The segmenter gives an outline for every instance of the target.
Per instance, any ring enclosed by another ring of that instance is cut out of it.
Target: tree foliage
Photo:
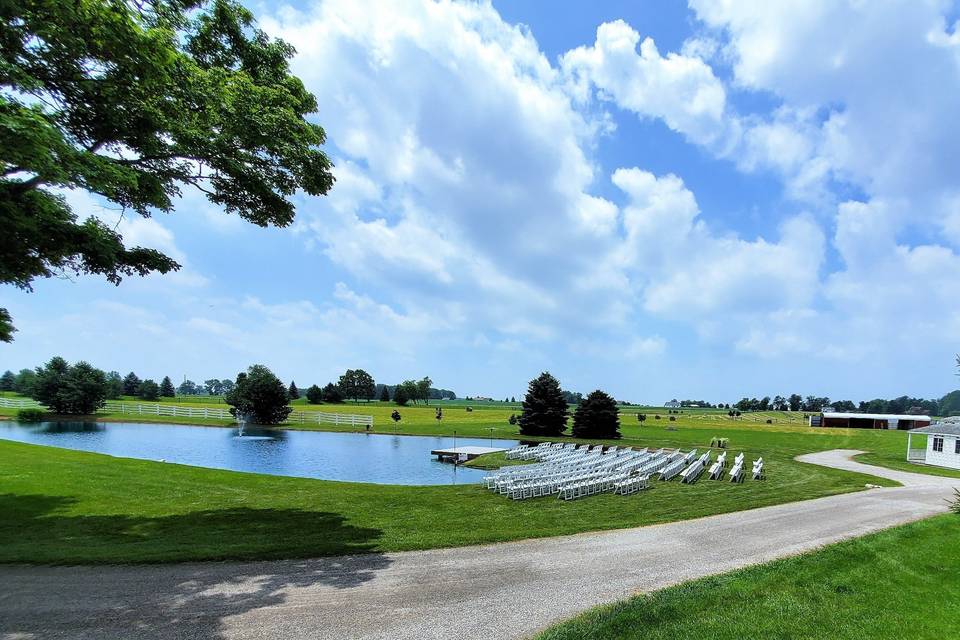
[[[344,394],[341,388],[331,382],[324,386],[322,393],[323,402],[327,403],[336,404],[343,403],[344,399]]]
[[[595,390],[586,396],[574,411],[572,433],[573,437],[603,439],[617,439],[621,437],[620,430],[619,413],[616,400],[601,390]]]
[[[36,400],[50,408],[54,413],[80,415],[94,414],[104,403],[107,391],[105,373],[82,361],[70,366],[62,357],[54,357],[44,366],[37,369],[32,396]]]
[[[123,393],[123,380],[118,371],[111,371],[106,374],[107,395],[107,399],[115,400],[120,398]]]
[[[322,389],[318,386],[314,384],[307,389],[305,394],[307,399],[310,404],[321,404],[323,401],[323,393]]]
[[[520,433],[524,435],[553,437],[561,435],[566,429],[566,423],[568,415],[568,404],[556,378],[545,372],[529,383],[526,396],[522,403],[522,413],[519,419]]]
[[[36,372],[31,369],[21,369],[15,378],[14,389],[16,392],[23,395],[32,396],[34,386],[36,379]]]
[[[289,399],[286,387],[268,368],[262,365],[251,365],[246,372],[238,374],[234,387],[224,398],[225,402],[231,406],[230,413],[236,417],[240,415],[246,416],[249,421],[255,424],[272,425],[284,422],[293,409],[288,406]]]
[[[162,380],[159,389],[159,395],[162,397],[171,397],[171,398],[175,396],[175,389],[169,376],[165,376]]]
[[[176,261],[152,248],[126,247],[113,225],[72,208],[63,194],[72,188],[94,194],[115,205],[118,212],[148,216],[154,211],[169,212],[184,188],[197,188],[213,203],[259,226],[289,226],[295,214],[291,196],[299,189],[314,195],[325,194],[332,185],[331,163],[320,147],[326,139],[323,128],[304,119],[317,108],[316,100],[288,70],[293,47],[258,30],[251,12],[233,0],[77,0],[25,0],[0,3],[0,217],[5,222],[0,240],[0,282],[30,290],[33,279],[67,272],[100,274],[116,284],[125,276],[178,270]],[[10,341],[13,330],[7,310],[0,310],[0,340]]]
[[[160,387],[153,379],[147,379],[142,381],[139,387],[139,395],[140,399],[148,401],[156,401],[160,396]]]
[[[139,393],[139,389],[141,382],[140,378],[133,372],[129,372],[123,381],[123,395],[132,396],[137,396]]]
[[[300,397],[300,393],[295,383],[295,381],[291,381],[288,391],[289,398],[292,400],[299,399]]]
[[[16,380],[16,375],[10,370],[6,370],[0,379],[0,391],[13,391]]]
[[[390,395],[388,387],[384,384],[381,389],[379,400],[382,402],[390,402]]]
[[[348,370],[339,378],[338,386],[346,398],[353,399],[355,403],[360,399],[369,400],[373,399],[375,391],[375,382],[372,376],[362,369]]]

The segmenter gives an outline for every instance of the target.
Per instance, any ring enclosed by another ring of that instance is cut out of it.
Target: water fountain
[[[267,429],[258,429],[254,428],[252,434],[247,434],[245,431],[252,415],[247,412],[243,412],[238,410],[235,414],[238,427],[237,433],[234,437],[235,439],[252,440],[271,440],[275,439],[275,435],[270,433]]]

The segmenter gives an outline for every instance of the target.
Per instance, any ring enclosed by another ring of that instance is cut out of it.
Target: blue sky
[[[302,385],[334,379],[346,368],[362,367],[387,384],[424,375],[462,395],[520,396],[530,378],[549,369],[571,390],[602,388],[622,399],[657,403],[676,396],[720,401],[793,392],[856,399],[899,395],[938,396],[955,387],[953,360],[960,323],[960,121],[960,32],[955,2],[748,2],[468,3],[383,1],[372,12],[346,0],[251,4],[265,30],[296,45],[293,69],[317,96],[338,182],[325,198],[298,197],[297,223],[289,229],[258,229],[227,216],[196,193],[185,193],[175,214],[119,221],[126,242],[167,250],[185,265],[178,275],[127,280],[119,287],[86,277],[37,282],[34,293],[0,290],[20,330],[13,344],[0,346],[1,368],[32,367],[55,354],[146,377],[228,378],[255,361]],[[80,192],[66,194],[79,213],[117,221],[117,212]]]

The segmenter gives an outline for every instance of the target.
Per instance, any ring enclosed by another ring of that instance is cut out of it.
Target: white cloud
[[[594,85],[601,93],[601,97],[608,97],[621,107],[636,112],[642,116],[662,119],[671,129],[683,134],[696,143],[706,145],[723,144],[730,121],[725,119],[726,91],[711,69],[699,56],[710,49],[705,41],[692,42],[682,54],[672,53],[662,56],[652,38],[641,39],[640,34],[622,20],[599,25],[594,46],[573,48],[561,57],[561,67],[572,87],[572,92],[581,100],[586,100]]]

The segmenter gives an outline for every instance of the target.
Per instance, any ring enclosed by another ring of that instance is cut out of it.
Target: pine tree
[[[169,376],[165,376],[162,381],[159,388],[159,393],[161,397],[175,397],[175,389]]]
[[[289,399],[293,400],[299,399],[300,395],[299,391],[295,383],[295,381],[291,381],[288,391]]]
[[[561,435],[566,429],[566,423],[569,413],[567,404],[557,379],[545,371],[540,376],[529,383],[528,391],[522,405],[522,413],[519,419],[521,435],[527,435],[555,437]]]
[[[379,400],[382,402],[390,402],[390,396],[388,387],[385,384],[382,388]]]
[[[141,382],[137,375],[133,372],[131,372],[123,379],[123,394],[129,396],[135,396],[139,395],[139,389]]]
[[[574,415],[572,432],[574,437],[604,439],[617,439],[621,437],[619,430],[619,414],[616,402],[612,397],[599,389],[591,393],[578,405]]]
[[[12,371],[8,370],[0,378],[0,390],[5,391],[13,391],[16,379],[16,375]]]

